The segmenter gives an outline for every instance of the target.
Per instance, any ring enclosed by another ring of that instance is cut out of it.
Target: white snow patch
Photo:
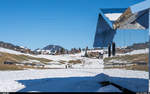
[[[63,68],[64,70],[65,66],[64,64],[60,65],[56,65],[52,64],[54,65],[46,65],[43,67],[48,68],[55,68],[59,69]]]
[[[4,80],[0,81],[0,92],[10,92],[18,90],[20,88],[24,88],[25,86],[20,83],[16,82],[18,81],[12,80]]]
[[[147,48],[145,49],[135,50],[131,52],[127,53],[126,54],[126,55],[130,55],[139,54],[149,53],[149,49]]]
[[[147,48],[145,49],[134,50],[132,51],[127,53],[121,54],[116,53],[118,54],[116,55],[130,55],[141,54],[145,54],[149,53],[149,49]]]
[[[23,53],[16,51],[4,48],[0,47],[0,52],[8,53],[13,54],[19,55]]]
[[[127,61],[117,60],[113,59],[108,62],[119,63],[129,63]]]

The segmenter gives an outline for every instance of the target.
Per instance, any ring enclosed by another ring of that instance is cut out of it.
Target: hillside
[[[126,49],[131,49],[135,50],[142,49],[149,48],[149,42],[144,42],[146,43],[136,43],[130,46],[126,47]]]
[[[107,68],[123,68],[133,70],[137,70],[148,71],[148,57],[149,47],[149,43],[147,42],[143,43],[137,43],[132,45],[125,48],[117,48],[117,51],[116,56],[112,57],[107,58],[109,57],[106,57],[104,60],[104,67]]]
[[[31,49],[24,47],[16,45],[9,43],[1,41],[0,42],[0,47],[10,49],[16,51],[20,51],[18,52],[25,53],[34,54],[34,51],[31,51]]]
[[[58,45],[50,45],[43,47],[45,48],[39,49],[41,48],[36,49],[33,51],[30,49],[26,47],[15,45],[14,44],[1,41],[0,42],[0,47],[3,48],[4,48],[16,51],[23,53],[32,54],[36,55],[41,54],[54,54],[58,51],[62,50],[60,49],[64,49],[64,48]]]
[[[148,86],[147,87],[148,72],[142,71],[129,70],[119,69],[105,69],[103,64],[103,60],[101,59],[82,57],[83,56],[85,52],[83,51],[80,53],[76,54],[54,55],[34,55],[26,54],[11,50],[3,48],[0,48],[0,58],[7,60],[5,59],[12,60],[14,64],[15,63],[21,64],[23,65],[14,65],[10,63],[13,63],[9,61],[5,62],[10,64],[0,64],[1,68],[0,75],[2,76],[0,79],[0,85],[1,83],[0,90],[2,92],[10,91],[13,92],[45,92],[50,91],[54,92],[58,91],[63,92],[61,91],[68,92],[72,91],[75,92],[77,91],[82,92],[92,92],[94,91],[99,92],[108,91],[120,92],[124,92],[123,89],[121,91],[118,87],[110,85],[109,83],[106,87],[104,84],[109,81],[129,90],[134,92],[138,91],[139,92],[146,91]],[[38,65],[42,65],[43,66],[37,69],[35,69]],[[3,71],[7,68],[8,71]],[[11,71],[13,70],[18,70],[16,71]],[[26,70],[21,70],[21,69],[25,69]],[[89,52],[93,52],[92,50]],[[135,79],[131,79],[131,77],[133,78]],[[52,85],[53,87],[49,86]]]
[[[125,48],[116,48],[116,52],[119,53],[126,53],[136,50],[140,50],[144,49],[149,48],[149,42],[144,42],[146,43],[136,43],[132,45],[128,46]]]

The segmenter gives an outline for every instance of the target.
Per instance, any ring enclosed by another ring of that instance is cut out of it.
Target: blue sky
[[[41,48],[49,44],[54,44],[63,46],[65,48],[69,49],[74,47],[78,48],[79,47],[83,48],[87,46],[89,46],[91,49],[93,45],[96,28],[97,20],[98,18],[99,8],[126,8],[131,5],[139,2],[143,0],[0,0],[0,41],[3,41],[12,43],[16,45],[25,46],[32,49]],[[135,42],[141,42],[147,40],[148,40],[148,32],[140,32],[140,31],[137,33],[126,33],[127,38],[129,41],[131,37],[128,37],[128,35],[132,35],[132,38],[135,39],[136,40],[138,36],[141,36],[141,39],[139,39]],[[119,35],[125,34],[124,33],[125,32],[119,32],[115,39],[118,43],[118,45],[121,45],[126,44],[121,42],[121,38],[124,38]],[[127,43],[131,43],[132,42],[128,42],[126,39]]]

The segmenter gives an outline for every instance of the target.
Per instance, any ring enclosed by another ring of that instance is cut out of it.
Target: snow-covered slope
[[[12,54],[21,55],[25,55],[34,57],[39,58],[44,58],[49,59],[54,61],[47,63],[49,65],[45,65],[46,68],[65,68],[65,65],[67,64],[62,64],[58,63],[62,60],[66,62],[65,63],[71,60],[80,60],[83,62],[80,64],[75,64],[71,66],[74,68],[103,68],[103,61],[98,59],[89,59],[91,58],[81,57],[86,53],[83,51],[80,53],[76,54],[72,54],[56,55],[33,55],[22,53],[15,51],[3,48],[0,48],[0,52],[10,53]]]
[[[113,92],[119,91],[118,89],[110,85],[106,87],[102,87],[99,83],[99,81],[106,80],[106,79],[122,86],[123,87],[127,88],[134,91],[143,91],[147,90],[148,86],[147,87],[148,81],[148,72],[119,69],[103,69],[103,61],[99,59],[94,59],[82,57],[80,56],[84,55],[84,52],[80,52],[82,53],[71,55],[37,55],[24,54],[25,55],[29,55],[35,57],[45,58],[53,60],[54,65],[48,65],[52,67],[64,67],[64,66],[57,64],[59,60],[65,60],[65,61],[81,59],[82,60],[82,64],[77,64],[72,67],[76,69],[54,69],[36,70],[30,69],[26,70],[12,71],[0,71],[0,92],[9,92],[22,91],[29,92],[34,91],[43,92],[58,91],[63,92],[68,92],[70,91],[75,92],[79,91],[80,92],[98,92],[111,91],[115,91]],[[23,54],[19,52],[10,50],[8,49],[0,48],[0,52],[4,52],[18,55]],[[101,73],[103,73],[108,76],[108,78],[101,75]],[[137,52],[133,52],[136,53],[137,55]]]
[[[106,87],[102,88],[102,87],[99,83],[99,82],[104,80],[104,79],[108,80],[112,80],[115,83],[117,83],[121,85],[127,85],[123,87],[129,88],[129,87],[136,91],[137,90],[136,87],[144,87],[144,90],[143,88],[139,89],[140,91],[145,90],[149,87],[145,87],[147,83],[146,84],[144,79],[148,79],[148,72],[138,71],[130,71],[119,69],[104,69],[106,70],[100,69],[50,69],[48,70],[31,70],[11,71],[0,71],[1,78],[0,79],[0,92],[8,92],[23,91],[27,92],[31,91],[46,92],[54,91],[54,92],[58,91],[59,92],[71,92],[69,91],[76,92],[102,92],[108,90],[114,91],[118,91],[119,90],[111,86]],[[104,75],[101,75],[101,72],[112,77],[108,78]]]
[[[122,54],[118,53],[115,54],[117,55],[129,55],[142,54],[148,54],[149,53],[149,49],[147,47],[146,49],[134,50],[130,52]],[[108,54],[104,54],[104,57],[108,57]]]
[[[8,53],[13,54],[18,54],[16,55],[24,54],[17,51],[12,50],[0,47],[0,52]]]
[[[147,48],[145,49],[135,50],[131,52],[125,54],[129,55],[140,54],[144,54],[149,53],[149,49]]]
[[[0,47],[0,52],[8,53],[18,55],[25,55],[35,57],[37,56],[29,54],[23,53],[22,53],[18,51],[13,50]]]

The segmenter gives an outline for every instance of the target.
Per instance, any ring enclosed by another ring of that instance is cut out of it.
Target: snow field
[[[109,80],[120,85],[122,85],[126,88],[133,89],[131,90],[138,91],[143,91],[147,89],[149,87],[145,87],[146,85],[145,80],[140,80],[141,79],[148,79],[148,74],[147,72],[139,71],[130,71],[119,69],[74,69],[53,69],[39,70],[35,70],[29,69],[31,70],[12,71],[0,71],[1,78],[0,79],[0,92],[10,92],[23,91],[27,92],[32,91],[37,91],[39,90],[45,92],[52,91],[52,92],[56,90],[56,91],[60,92],[62,91],[67,92],[72,91],[77,92],[75,91],[83,92],[87,91],[92,92],[98,92],[103,91],[103,89],[99,89],[101,88],[101,85],[97,82],[105,81]],[[46,90],[41,88],[41,83],[43,87],[47,87],[47,89]],[[38,84],[38,86],[37,86],[33,84]],[[106,90],[107,90],[105,86],[104,90]],[[55,87],[50,87],[50,86],[54,86]],[[58,89],[58,88],[62,88],[63,89]],[[114,88],[112,87],[110,86],[110,88]],[[61,84],[61,85],[58,84],[62,83]],[[105,74],[100,74],[103,73]],[[138,79],[136,78],[139,78],[139,80]],[[31,89],[28,88],[30,87]]]
[[[119,92],[121,91],[117,88],[111,85],[102,88],[99,82],[104,81],[110,81],[123,87],[133,91],[139,91],[137,92],[147,91],[148,89],[148,72],[141,71],[137,71],[121,69],[103,69],[103,61],[99,59],[94,59],[82,57],[80,56],[84,55],[84,52],[80,52],[82,53],[71,55],[39,55],[35,56],[35,55],[24,54],[25,55],[41,58],[45,58],[53,60],[52,65],[46,65],[47,67],[52,68],[62,68],[66,67],[62,64],[62,65],[57,64],[59,60],[65,60],[65,61],[81,59],[83,62],[82,64],[78,64],[71,66],[75,69],[49,69],[39,70],[31,69],[15,71],[0,71],[0,92],[23,92],[21,91],[28,92],[56,92],[56,91],[65,92],[101,92],[110,91]],[[4,52],[19,55],[24,53],[16,52],[18,51],[13,51],[8,49],[0,48],[0,52]],[[135,54],[144,53],[147,51],[145,50],[135,51],[129,53],[131,54]]]

